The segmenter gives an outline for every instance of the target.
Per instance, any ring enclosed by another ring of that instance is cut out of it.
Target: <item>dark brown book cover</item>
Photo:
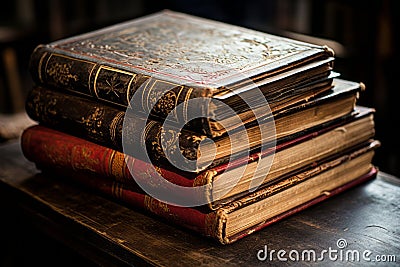
[[[188,130],[171,129],[166,132],[161,122],[154,120],[146,120],[139,116],[126,116],[125,112],[118,109],[93,100],[41,87],[35,87],[30,92],[26,101],[26,111],[32,119],[44,125],[119,151],[147,161],[146,154],[157,165],[169,162],[175,158],[167,158],[166,153],[175,154],[180,153],[189,160],[198,160],[201,153],[210,154],[206,146],[199,147],[200,143],[208,137]],[[359,83],[336,79],[334,88],[325,94],[303,104],[294,106],[275,115],[276,136],[267,136],[265,140],[261,140],[258,133],[264,124],[252,126],[244,132],[234,133],[230,136],[225,136],[214,139],[215,143],[219,144],[232,142],[232,146],[240,147],[240,137],[247,135],[249,131],[253,131],[253,142],[255,147],[245,147],[243,152],[257,147],[276,138],[279,140],[300,134],[329,121],[345,116],[350,116],[354,108],[357,96],[361,88]],[[229,155],[215,158],[213,162],[205,168],[203,162],[197,161],[195,170],[199,171],[209,167],[213,167],[229,161]],[[225,153],[223,149],[217,148],[217,152]],[[267,117],[265,125],[271,124]],[[125,133],[125,138],[123,141],[123,133]],[[179,146],[175,144],[178,139]],[[302,116],[300,112],[306,112]],[[129,150],[124,151],[128,146]],[[318,117],[321,112],[322,117]],[[181,162],[171,162],[179,164]]]
[[[333,64],[333,51],[327,47],[311,44],[176,12],[166,10],[157,13],[80,35],[37,46],[31,55],[30,70],[35,82],[50,88],[72,92],[126,109],[130,104],[131,97],[140,89],[140,98],[132,108],[164,118],[180,104],[197,97],[206,97],[224,102],[235,109],[236,105],[243,106],[238,95],[247,96],[248,92],[258,87],[266,97],[272,108],[281,108],[285,99],[291,99],[285,105],[298,103],[329,89],[332,81],[329,77]],[[204,105],[200,113],[207,119],[194,120],[194,126],[208,136],[218,136],[224,132],[215,121],[224,118],[225,113],[215,109],[215,105]],[[181,121],[188,117],[190,111],[186,107],[174,113],[173,119]]]

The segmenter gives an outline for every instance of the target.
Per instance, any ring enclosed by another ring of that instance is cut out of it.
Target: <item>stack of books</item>
[[[376,176],[377,169],[372,163],[374,152],[380,142],[374,139],[374,109],[356,105],[358,96],[365,89],[363,83],[340,79],[334,68],[334,52],[327,47],[311,44],[167,10],[98,30],[39,46],[32,52],[30,68],[35,83],[26,100],[26,112],[38,124],[25,130],[21,139],[21,145],[25,156],[36,164],[39,170],[50,175],[67,177],[111,198],[121,200],[132,207],[217,240],[223,244],[228,244]]]

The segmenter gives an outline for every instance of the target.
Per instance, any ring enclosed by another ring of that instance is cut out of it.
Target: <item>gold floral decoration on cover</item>
[[[100,127],[102,126],[104,113],[104,109],[102,108],[96,107],[94,111],[86,117],[82,117],[80,123],[84,124],[89,132],[93,134],[98,134],[102,135],[102,131],[100,131]]]
[[[46,74],[52,78],[52,79],[60,84],[68,86],[69,84],[70,86],[70,80],[72,80],[76,82],[78,78],[77,75],[74,75],[70,73],[72,63],[65,63],[61,64],[57,62],[54,62],[56,63],[50,65],[46,70]]]
[[[119,62],[122,66],[145,70],[147,74],[153,73],[169,76],[171,81],[176,80],[193,82],[198,84],[213,83],[230,77],[238,72],[253,70],[270,63],[314,48],[314,47],[295,42],[279,37],[234,26],[197,18],[172,12],[166,12],[125,23],[115,27],[95,32],[91,34],[65,41],[55,42],[53,46],[68,51],[91,57],[103,58],[112,62]]]

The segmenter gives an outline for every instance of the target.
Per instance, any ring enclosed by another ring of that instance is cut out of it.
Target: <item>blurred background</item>
[[[397,131],[400,124],[398,79],[400,75],[399,40],[400,1],[390,0],[373,1],[316,0],[196,0],[48,0],[17,0],[3,1],[0,11],[0,141],[5,141],[16,137],[15,133],[30,122],[23,116],[25,96],[32,84],[28,71],[29,56],[36,45],[52,41],[152,13],[166,8],[275,34],[317,43],[326,43],[336,50],[335,70],[341,73],[342,78],[365,83],[367,90],[360,95],[359,103],[376,109],[376,136],[383,144],[377,151],[373,162],[383,171],[400,177],[399,135]],[[0,207],[5,216],[1,226],[1,240],[7,245],[0,259],[0,266],[30,266],[36,262],[43,266],[70,266],[79,262],[86,266],[92,266],[81,254],[34,231],[35,227],[22,217],[10,215],[16,212],[10,208],[5,195]],[[11,130],[10,125],[16,126]]]
[[[3,115],[23,112],[25,96],[32,84],[27,68],[30,54],[36,45],[92,30],[165,9],[170,9],[217,20],[262,31],[316,43],[328,43],[336,52],[335,70],[341,73],[342,78],[365,83],[366,91],[360,95],[359,103],[376,109],[376,136],[382,143],[382,147],[377,150],[374,163],[383,171],[400,177],[399,135],[396,131],[400,123],[400,114],[397,108],[400,90],[397,80],[400,76],[399,59],[399,1],[383,0],[379,1],[309,0],[249,0],[245,1],[231,0],[134,0],[130,1],[116,0],[18,0],[3,2],[0,12],[0,124],[6,120]]]

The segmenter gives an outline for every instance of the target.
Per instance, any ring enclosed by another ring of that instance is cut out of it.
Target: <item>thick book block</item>
[[[197,172],[226,163],[232,155],[236,157],[246,151],[257,149],[276,140],[279,143],[326,123],[347,116],[351,116],[359,93],[363,86],[359,83],[335,78],[332,89],[326,93],[304,103],[292,106],[273,114],[274,121],[267,117],[261,124],[249,124],[246,128],[235,131],[230,135],[223,136],[213,139],[215,146],[211,143],[200,143],[208,137],[186,129],[172,128],[167,131],[163,128],[163,124],[155,120],[147,120],[139,116],[130,116],[118,109],[93,100],[63,93],[56,90],[40,87],[36,87],[31,90],[26,101],[26,111],[32,119],[44,125],[119,151],[147,161],[146,154],[156,165],[171,163],[179,165],[180,161],[168,156],[180,153],[187,159],[195,161],[195,166],[192,170]],[[248,145],[242,140],[248,136]],[[123,132],[128,133],[123,141]],[[273,126],[275,131],[270,131]]]
[[[199,173],[186,172],[172,167],[158,167],[134,157],[129,156],[117,151],[71,135],[38,125],[26,129],[21,138],[21,148],[26,158],[36,163],[39,168],[55,168],[72,172],[90,173],[94,175],[127,184],[136,185],[136,179],[150,183],[159,175],[172,183],[186,187],[192,187],[213,184],[203,192],[203,198],[207,198],[210,209],[215,209],[228,202],[239,197],[249,191],[251,179],[256,179],[256,167],[259,161],[264,161],[269,157],[274,157],[267,176],[262,172],[263,184],[269,183],[313,166],[326,159],[344,153],[350,149],[366,142],[375,135],[373,116],[374,109],[357,106],[353,116],[334,121],[321,125],[314,131],[303,133],[295,138],[279,144],[274,150],[271,149],[262,154],[258,153],[251,154],[247,157],[243,157],[230,164],[223,164]],[[217,196],[221,189],[231,185],[244,165],[248,167],[243,173],[242,177],[231,191],[219,198]]]
[[[38,84],[66,92],[74,93],[113,105],[123,110],[130,106],[135,110],[163,118],[172,112],[171,120],[185,122],[192,110],[185,103],[190,99],[205,97],[211,100],[200,109],[202,118],[190,122],[191,127],[210,137],[220,136],[236,126],[219,106],[220,102],[232,108],[245,123],[255,120],[250,109],[244,105],[243,98],[250,100],[253,107],[262,107],[265,102],[262,98],[252,99],[253,91],[258,90],[264,95],[273,111],[304,101],[331,88],[334,52],[327,47],[298,41],[202,18],[166,10],[150,15],[80,35],[37,46],[31,55],[30,69],[34,81]],[[139,95],[133,106],[130,102],[134,94]],[[183,103],[183,109],[175,108]]]

